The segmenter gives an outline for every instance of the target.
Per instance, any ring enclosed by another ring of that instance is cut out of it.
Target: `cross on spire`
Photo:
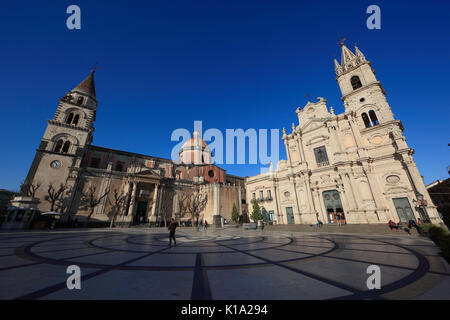
[[[346,44],[344,43],[347,39],[344,37],[345,38],[340,38],[340,45],[343,46]]]
[[[96,65],[98,65],[98,60],[94,65],[91,71],[93,72],[98,69],[100,68]]]

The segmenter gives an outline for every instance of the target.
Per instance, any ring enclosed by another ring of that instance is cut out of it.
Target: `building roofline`
[[[89,145],[87,148],[89,149],[102,151],[109,152],[117,153],[126,155],[130,155],[139,157],[148,158],[165,161],[170,162],[175,164],[175,162],[169,159],[153,156],[137,153],[126,151],[115,149],[97,146],[93,145]]]

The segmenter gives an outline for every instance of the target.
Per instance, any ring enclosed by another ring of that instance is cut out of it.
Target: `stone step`
[[[361,224],[333,225],[326,224],[319,228],[314,225],[307,225],[293,224],[291,225],[269,225],[265,226],[264,230],[271,231],[305,232],[335,233],[347,233],[370,234],[377,234],[394,235],[409,236],[405,229],[400,231],[394,230],[391,231],[387,224]],[[410,232],[412,236],[417,236],[419,235],[416,229],[412,228]]]

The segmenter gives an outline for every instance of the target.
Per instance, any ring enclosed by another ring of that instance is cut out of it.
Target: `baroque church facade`
[[[268,172],[246,178],[247,200],[249,204],[257,201],[266,219],[281,224],[294,224],[338,223],[339,217],[347,223],[358,224],[366,224],[387,223],[389,220],[407,222],[411,219],[428,219],[435,223],[443,223],[425,187],[424,182],[413,159],[414,150],[408,147],[400,119],[396,120],[386,99],[384,88],[375,76],[375,72],[370,63],[356,46],[354,53],[341,43],[341,64],[334,60],[336,77],[342,96],[345,112],[341,114],[335,114],[333,108],[327,106],[327,100],[319,97],[317,102],[309,102],[302,108],[297,108],[298,125],[293,124],[289,133],[283,128],[283,139],[288,159],[279,161],[276,171],[272,168]]]
[[[196,188],[202,193],[207,195],[207,204],[198,219],[212,224],[214,215],[230,220],[233,206],[235,204],[240,215],[246,212],[244,178],[228,175],[226,171],[211,163],[211,152],[201,137],[199,132],[195,131],[192,138],[184,144],[179,153],[180,161],[174,161],[167,159],[100,147],[92,144],[98,101],[97,103],[93,70],[86,79],[60,99],[53,119],[47,121],[47,127],[25,181],[26,184],[41,185],[34,196],[40,200],[36,208],[42,212],[50,210],[50,202],[46,201],[50,184],[56,189],[62,184],[67,187],[55,210],[70,214],[71,218],[81,222],[86,219],[89,213],[89,207],[85,197],[91,190],[95,190],[94,196],[99,198],[109,190],[108,194],[95,207],[91,219],[103,225],[109,224],[118,211],[116,223],[126,225],[145,223],[156,225],[163,221],[162,213],[183,220],[189,220],[188,215],[180,211],[178,195],[182,190]],[[127,195],[118,208],[115,204],[114,195]],[[162,203],[170,205],[161,208]]]

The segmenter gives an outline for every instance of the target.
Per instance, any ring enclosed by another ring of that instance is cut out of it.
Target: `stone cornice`
[[[371,68],[374,73],[376,73],[375,72],[372,67],[370,61],[365,60],[365,61],[357,63],[355,66],[348,68],[350,67],[342,67],[343,72],[335,77],[336,82],[338,79],[339,78],[364,65],[364,64],[368,64]]]
[[[61,127],[69,128],[71,129],[83,131],[88,132],[93,132],[94,130],[94,128],[85,128],[69,124],[64,123],[54,120],[52,120],[48,119],[47,122],[49,124],[55,125]]]
[[[59,99],[59,104],[58,106],[62,104],[65,104],[79,108],[88,110],[96,112],[97,106],[93,107],[91,107],[83,105],[79,105],[73,102],[67,101],[62,100],[62,98]]]
[[[391,121],[384,122],[374,126],[367,128],[362,129],[360,132],[363,134],[367,133],[371,133],[372,131],[376,131],[379,129],[387,127],[393,125],[399,125],[403,132],[404,129],[400,120],[389,120]]]
[[[74,154],[65,153],[55,152],[54,151],[39,149],[40,148],[36,149],[37,152],[41,152],[44,153],[57,155],[61,156],[65,156],[72,157],[72,158],[79,157],[78,155]]]
[[[341,161],[331,164],[328,166],[315,169],[302,170],[293,174],[289,173],[280,175],[273,176],[269,179],[269,176],[264,176],[262,175],[252,176],[256,178],[251,180],[247,180],[246,183],[254,183],[264,181],[264,180],[272,180],[277,182],[289,179],[292,175],[296,176],[300,176],[300,174],[309,174],[311,175],[323,172],[329,171],[333,171],[340,168],[348,168],[356,166],[361,166],[368,163],[373,164],[377,162],[393,158],[395,154],[406,154],[410,155],[412,151],[409,147],[398,151],[394,154],[389,154],[377,157],[368,157],[357,159],[358,160]]]
[[[385,93],[385,91],[382,85],[379,81],[377,81],[368,84],[353,91],[341,97],[341,100],[344,101],[349,97],[355,94],[363,91],[368,88],[375,86],[379,86],[383,93],[384,95]]]

